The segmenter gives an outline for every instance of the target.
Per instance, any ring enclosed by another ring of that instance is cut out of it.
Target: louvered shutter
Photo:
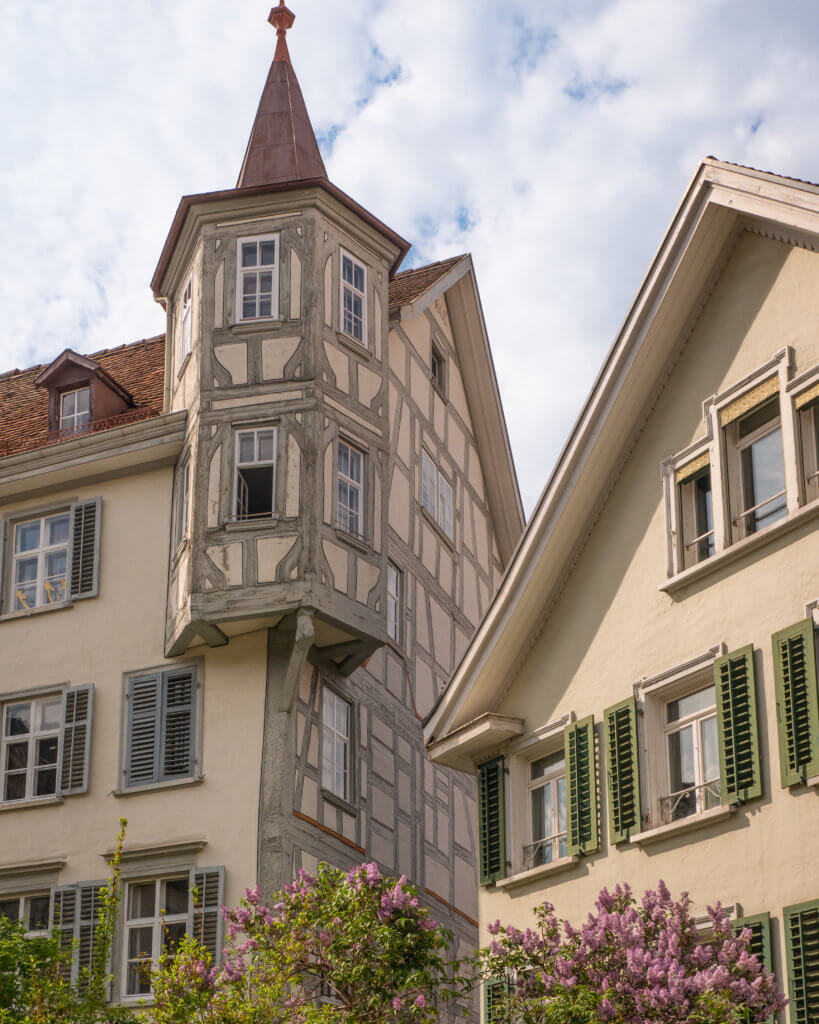
[[[68,689],[64,694],[63,715],[62,754],[60,777],[60,795],[74,795],[87,792],[88,786],[89,761],[91,737],[94,688],[93,684],[87,686]]]
[[[641,829],[641,800],[640,789],[636,699],[631,697],[607,709],[605,715],[610,843],[615,844],[628,840],[631,835],[638,834]]]
[[[813,619],[807,619],[773,635],[772,639],[774,661],[781,776],[783,789],[819,775],[819,697],[817,693],[817,677]]]
[[[480,884],[487,885],[506,876],[505,823],[505,791],[504,758],[500,756],[479,766],[477,771],[478,787],[479,849],[479,862]]]
[[[53,891],[51,909],[51,928],[58,933],[61,956],[58,973],[64,981],[69,982],[77,978],[77,950],[75,944],[78,926],[77,903],[78,892],[76,885],[56,887]]]
[[[790,1001],[789,1008],[791,1024],[815,1024],[819,1019],[819,900],[808,903],[786,907],[783,912]]]
[[[753,648],[749,646],[718,659],[714,667],[718,725],[720,737],[721,794],[723,804],[735,804],[761,796],[762,792],[753,655]]]
[[[99,882],[82,883],[78,885],[78,925],[77,929],[78,943],[76,956],[80,988],[84,987],[83,972],[91,970],[95,965],[95,956],[99,956],[98,948],[100,923],[102,908],[102,893],[108,883],[103,881]],[[110,973],[110,964],[106,963],[105,967]]]
[[[72,508],[71,566],[71,599],[76,600],[98,596],[99,555],[101,516],[101,498],[87,502],[77,503]]]
[[[194,735],[195,723],[196,683],[192,671],[167,674],[163,681],[162,694],[162,733],[160,782],[194,775],[195,748]]]
[[[509,989],[507,983],[502,979],[488,979],[484,984],[484,1018],[485,1024],[493,1024],[502,1020]]]
[[[771,946],[771,930],[769,913],[740,918],[733,922],[734,933],[738,934],[747,927],[751,932],[751,938],[748,948],[749,954],[756,956],[761,966],[768,971],[773,971],[773,964]]]
[[[597,813],[597,784],[594,721],[593,715],[566,727],[564,731],[564,747],[566,764],[567,792],[568,855],[590,854],[599,848]]]
[[[150,784],[158,781],[161,707],[161,675],[129,680],[128,699],[128,728],[125,779],[125,786],[130,787]]]
[[[221,963],[223,919],[220,909],[224,901],[224,867],[205,869],[192,869],[190,875],[188,932],[211,953],[215,966]]]

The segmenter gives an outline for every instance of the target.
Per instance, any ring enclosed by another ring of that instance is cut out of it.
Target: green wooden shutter
[[[189,885],[189,909],[188,932],[211,953],[213,963],[218,966],[221,962],[223,927],[223,917],[220,909],[224,901],[224,867],[207,869],[201,868],[191,869]]]
[[[751,940],[748,947],[749,954],[756,956],[761,966],[769,972],[773,972],[773,965],[771,941],[771,935],[770,914],[766,913],[740,918],[733,922],[734,933],[737,935],[747,927],[751,932]]]
[[[488,885],[505,876],[506,872],[505,825],[505,791],[504,758],[500,756],[479,766],[477,775],[478,783],[479,855],[480,885]]]
[[[137,678],[129,680],[127,700],[127,712],[128,718],[125,781],[126,788],[151,784],[158,781],[161,714],[161,675],[147,677]]]
[[[819,774],[819,696],[817,692],[817,678],[813,620],[809,618],[775,634],[772,639],[773,649],[782,788],[789,787]]]
[[[641,808],[636,699],[631,697],[607,709],[605,715],[610,843],[615,844],[628,840],[631,835],[639,833],[641,828]]]
[[[740,803],[762,795],[761,769],[756,706],[756,694],[752,646],[748,646],[716,660],[714,668],[718,725],[720,738],[721,798],[723,804]]]
[[[485,1024],[495,1024],[502,1020],[509,989],[507,982],[502,979],[494,978],[487,980],[484,984],[484,1018]]]
[[[783,911],[790,1002],[789,1008],[791,1024],[815,1024],[819,1019],[819,900],[787,907]]]
[[[71,599],[76,600],[98,596],[98,589],[101,505],[101,499],[97,498],[91,501],[75,504],[72,509],[71,570]]]
[[[566,765],[567,799],[568,855],[589,854],[599,849],[597,794],[597,781],[594,724],[594,717],[590,716],[564,728],[564,745]]]
[[[88,777],[94,689],[92,685],[67,689],[64,695],[63,713],[62,754],[60,777],[60,795],[74,795],[87,792],[88,786]]]
[[[61,958],[58,972],[64,981],[69,982],[76,979],[77,969],[77,951],[76,944],[78,923],[77,902],[78,891],[76,885],[54,887],[51,906],[51,928],[58,933]]]

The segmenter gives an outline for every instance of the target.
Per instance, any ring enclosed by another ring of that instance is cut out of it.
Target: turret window
[[[343,332],[361,343],[366,345],[366,267],[345,251],[341,250],[341,322]]]
[[[237,319],[242,321],[278,317],[278,235],[239,239],[237,254],[237,308],[239,312]]]
[[[238,520],[249,520],[272,516],[274,510],[276,458],[276,430],[273,426],[259,429],[237,431],[236,439],[235,516]]]
[[[338,440],[337,489],[337,524],[344,531],[358,537],[362,537],[364,533],[363,512],[364,471],[365,456],[361,451],[344,441]]]
[[[177,360],[177,367],[181,368],[182,363],[191,349],[192,325],[192,280],[188,279],[182,297],[180,311],[180,324]]]

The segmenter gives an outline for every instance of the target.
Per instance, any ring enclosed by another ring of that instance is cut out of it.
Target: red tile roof
[[[408,270],[395,275],[389,285],[389,310],[391,314],[399,311],[402,306],[410,304],[422,295],[439,280],[458,264],[467,257],[463,254],[458,256],[421,267]]]
[[[48,444],[48,392],[46,388],[34,387],[34,382],[48,363],[23,370],[14,370],[0,376],[0,458]],[[148,411],[161,412],[163,407],[165,351],[165,337],[160,336],[89,355],[115,380],[131,394],[137,409]]]

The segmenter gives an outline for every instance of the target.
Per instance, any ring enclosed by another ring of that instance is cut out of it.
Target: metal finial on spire
[[[277,44],[273,62],[290,60],[286,39],[286,33],[294,25],[295,15],[285,4],[284,0],[280,0],[278,7],[272,7],[268,20],[277,31]]]

